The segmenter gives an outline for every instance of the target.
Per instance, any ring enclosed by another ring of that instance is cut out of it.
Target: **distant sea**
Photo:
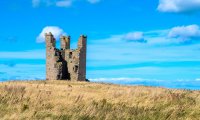
[[[152,78],[152,80],[136,78],[99,78],[95,79],[88,79],[92,82],[107,83],[122,85],[138,86],[136,85],[143,86],[147,86],[158,87],[167,88],[178,89],[195,90],[200,90],[200,79],[192,80],[153,80]],[[0,82],[12,81],[16,81],[17,79],[10,80],[2,79]],[[31,80],[43,80],[41,79],[28,79]],[[23,81],[21,78],[20,81]],[[18,80],[19,82],[19,79]]]
[[[99,79],[91,79],[89,80],[93,82],[97,82],[112,83],[122,85],[135,85],[133,86],[138,85],[146,86],[161,87],[166,88],[181,89],[196,90],[200,90],[200,79],[192,80],[164,80],[148,79],[132,78],[101,78]]]

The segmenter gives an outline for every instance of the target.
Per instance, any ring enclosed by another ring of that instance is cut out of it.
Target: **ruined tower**
[[[47,33],[45,34],[46,46],[46,79],[49,80],[62,80],[81,81],[85,81],[86,79],[86,47],[87,37],[83,35],[81,35],[78,41],[78,48],[74,50],[72,49],[70,49],[70,36],[61,36],[60,39],[60,47],[62,48],[58,49],[56,47],[56,41],[52,33]]]

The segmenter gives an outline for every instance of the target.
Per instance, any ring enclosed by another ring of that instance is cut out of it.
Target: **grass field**
[[[21,120],[38,119],[45,120],[43,119],[52,120],[120,120],[179,120],[200,120],[200,91],[179,90],[175,90],[162,88],[151,87],[137,86],[124,86],[108,84],[81,82],[52,81],[51,81],[17,81],[13,82],[0,82],[0,120]]]

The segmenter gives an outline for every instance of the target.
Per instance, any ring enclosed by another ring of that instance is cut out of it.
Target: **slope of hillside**
[[[104,120],[102,119],[111,120],[121,120],[125,119],[136,120],[155,119],[164,120],[169,119],[173,120],[178,119],[198,120],[200,117],[200,91],[176,90],[139,86],[124,86],[108,84],[77,82],[55,81],[25,81],[21,82],[17,81],[18,82],[4,82],[0,83],[0,114],[1,120],[8,119],[16,119],[14,120],[23,119],[53,119],[66,120],[70,119],[77,120]]]

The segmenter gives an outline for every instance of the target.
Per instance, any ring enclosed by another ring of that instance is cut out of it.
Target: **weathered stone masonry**
[[[78,48],[74,50],[72,49],[70,49],[70,36],[61,36],[60,40],[61,42],[61,49],[57,49],[56,46],[56,41],[52,33],[47,33],[45,34],[46,46],[46,79],[49,80],[62,80],[81,81],[85,81],[86,79],[86,45],[87,37],[83,35],[81,35],[78,41]]]

